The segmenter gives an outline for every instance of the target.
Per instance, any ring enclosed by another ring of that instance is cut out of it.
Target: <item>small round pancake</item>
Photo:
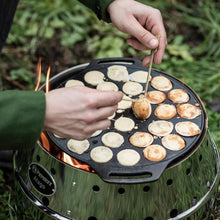
[[[170,91],[169,90],[168,97],[172,102],[177,103],[183,103],[188,102],[189,98],[189,96],[185,90],[181,89],[174,89]]]
[[[163,119],[167,119],[165,120],[173,118],[176,114],[176,107],[174,105],[170,104],[161,104],[155,109],[154,113],[158,118]]]
[[[145,147],[149,145],[153,142],[153,138],[152,135],[146,132],[137,132],[133,134],[129,139],[129,141],[133,146],[138,147]]]
[[[103,146],[99,146],[94,148],[93,148],[90,153],[90,156],[92,160],[98,163],[105,163],[111,160],[113,156],[113,154],[112,150],[107,147]]]
[[[100,133],[101,135],[102,130],[98,130],[94,132],[90,137],[95,137],[99,135]]]
[[[121,117],[117,119],[114,124],[115,129],[119,131],[126,132],[130,131],[134,128],[135,124],[133,120],[129,118],[125,117]]]
[[[96,88],[97,90],[108,91],[118,91],[119,89],[117,85],[112,82],[103,82],[99,84],[98,84]]]
[[[138,94],[142,93],[143,89],[142,85],[140,83],[128,81],[129,82],[127,82],[123,85],[122,89],[124,92],[125,93],[128,95],[134,96],[136,95],[140,95]]]
[[[163,92],[159,91],[151,91],[147,93],[146,97],[148,101],[152,104],[157,104],[161,103],[166,100],[166,96]]]
[[[109,132],[105,134],[104,134],[101,139],[103,144],[104,145],[108,147],[114,148],[118,148],[124,143],[124,139],[123,136],[118,133],[114,132]]]
[[[155,162],[163,160],[165,158],[167,153],[166,154],[166,149],[160,145],[154,144],[155,145],[151,145],[147,147],[143,150],[143,154],[145,158],[151,161],[154,161]]]
[[[84,77],[85,82],[94,86],[96,86],[100,83],[104,81],[104,74],[102,72],[94,70],[95,71],[90,71],[85,74]]]
[[[201,109],[198,107],[188,103],[184,103],[186,104],[181,104],[177,106],[177,113],[178,113],[180,117],[187,119],[193,119],[199,116],[200,114],[201,116]]]
[[[149,132],[153,134],[153,135],[160,136],[165,136],[171,133],[173,129],[173,124],[174,123],[163,120],[156,120],[158,121],[153,121],[153,122],[149,124],[148,128]]]
[[[149,102],[146,98],[142,97],[141,97],[137,99],[132,103],[132,109],[136,117],[142,119],[146,119],[150,117],[152,111],[151,106]]]
[[[148,72],[146,71],[136,71],[132,73],[129,75],[131,81],[134,81],[140,83],[146,83],[147,79]],[[151,76],[149,76],[149,81],[151,80]]]
[[[153,77],[151,81],[151,85],[156,89],[162,91],[167,91],[171,89],[172,89],[172,85],[171,81],[167,78],[161,75],[159,76]]]
[[[77,140],[71,139],[67,142],[67,146],[69,150],[75,153],[80,154],[84,153],[87,149],[88,151],[89,145],[90,145],[88,140],[79,141]]]
[[[170,134],[162,138],[162,145],[166,148],[173,151],[178,151],[184,148],[185,146],[185,142],[183,138],[176,134]]]
[[[84,83],[79,80],[77,80],[71,79],[73,80],[68,80],[65,85],[65,87],[81,86],[84,86]]]
[[[132,104],[132,99],[129,97],[125,95],[124,94],[123,98],[118,104],[117,108],[121,110],[125,110],[126,109],[131,108]]]
[[[140,160],[140,156],[138,152],[132,149],[127,149],[120,151],[117,155],[117,159],[120,164],[124,166],[132,166],[136,165],[139,161]]]
[[[118,65],[114,65],[109,67],[108,66],[107,75],[111,80],[118,81],[128,81],[128,72],[126,67],[124,66]]]
[[[193,122],[189,121],[183,121],[185,122],[180,122],[175,125],[175,129],[177,133],[183,136],[184,136],[188,137],[197,135],[201,133],[201,131],[198,125]]]

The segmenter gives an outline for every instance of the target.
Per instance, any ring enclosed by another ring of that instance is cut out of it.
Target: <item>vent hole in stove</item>
[[[168,179],[167,182],[168,187],[169,186],[172,185],[173,181],[172,179]]]
[[[147,217],[143,220],[153,220],[153,217]]]
[[[199,157],[199,161],[202,161],[203,157],[201,154]]]
[[[145,186],[143,189],[144,192],[149,192],[150,191],[150,187],[149,186]]]
[[[92,216],[87,219],[89,220],[97,220],[97,218]]]
[[[192,172],[191,171],[189,167],[186,171],[186,175],[188,175]]]
[[[54,168],[51,168],[51,172],[54,176],[56,173],[56,172]]]
[[[124,194],[125,193],[125,189],[123,188],[119,188],[118,191],[119,194]]]
[[[97,192],[101,189],[100,188],[98,185],[94,185],[93,187],[93,191]]]
[[[173,209],[172,211],[171,209],[170,216],[172,218],[173,218],[177,216],[178,214],[178,210],[177,209]]]

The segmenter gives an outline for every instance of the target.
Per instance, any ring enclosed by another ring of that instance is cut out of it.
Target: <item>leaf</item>
[[[32,23],[34,24],[30,24],[29,27],[25,32],[25,36],[33,36],[37,35],[38,30],[39,28],[37,23]]]
[[[45,29],[44,36],[45,38],[50,39],[54,36],[55,31],[54,28],[50,27],[48,27]]]
[[[54,28],[60,28],[65,27],[65,22],[61,21],[63,20],[58,19],[58,17],[56,17],[50,22],[50,26]]]

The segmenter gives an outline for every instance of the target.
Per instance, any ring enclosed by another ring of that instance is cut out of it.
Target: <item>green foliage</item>
[[[111,25],[98,20],[92,12],[75,0],[50,0],[38,1],[20,0],[19,7],[16,13],[13,25],[7,41],[7,44],[3,51],[0,66],[0,72],[7,74],[14,80],[24,84],[27,88],[32,90],[36,83],[36,64],[39,56],[43,56],[42,63],[46,62],[46,69],[50,63],[53,71],[55,68],[54,74],[72,65],[73,61],[78,64],[88,62],[92,59],[96,58],[115,57],[125,57],[127,56],[142,59],[150,52],[136,50],[126,44],[127,35],[122,33]],[[156,1],[150,0],[147,3],[161,10],[166,26],[168,41],[168,46],[161,65],[153,68],[159,69],[178,78],[183,81],[188,85],[200,96],[206,107],[210,131],[217,145],[220,150],[220,114],[208,108],[208,103],[212,101],[215,97],[220,97],[220,56],[220,4],[213,0],[208,1],[206,0],[187,1],[175,0],[160,0]],[[11,188],[6,184],[0,170],[0,219],[16,219],[14,215],[14,203]],[[0,78],[0,86],[7,87],[5,81]],[[26,214],[27,219],[33,219],[30,214]],[[42,76],[42,82],[46,81],[44,73]],[[145,0],[139,1],[146,4]]]
[[[195,49],[194,53],[197,55],[205,55],[208,59],[220,57],[220,12],[219,14],[220,8],[220,4],[217,3],[213,1],[209,1],[201,0],[196,2],[198,7],[194,8],[194,7],[190,8],[190,6],[196,5],[193,2],[187,7],[180,4],[177,4],[177,8],[180,10],[183,15],[184,22],[191,25],[198,30],[198,32],[202,34],[203,38],[203,39],[200,45]]]
[[[14,204],[14,200],[11,200],[12,190],[10,186],[6,185],[2,170],[0,170],[0,219],[4,219],[5,220],[9,219],[13,220],[17,220],[17,218],[15,214]]]
[[[172,43],[167,45],[167,51],[170,55],[174,57],[178,57],[183,60],[189,62],[193,62],[194,60],[191,54],[190,53],[190,48],[188,44],[185,44],[183,43],[184,37],[181,35],[175,37]]]
[[[16,21],[13,26],[9,35],[7,42],[10,44],[22,44],[27,47],[31,46],[32,54],[36,51],[38,45],[47,39],[53,39],[57,34],[61,41],[61,45],[66,47],[67,46],[71,46],[85,38],[89,31],[88,26],[91,14],[86,11],[82,8],[77,1],[66,1],[60,0],[52,1],[35,1],[21,0],[19,5],[19,9],[16,13]],[[26,43],[31,37],[31,44],[26,46]]]

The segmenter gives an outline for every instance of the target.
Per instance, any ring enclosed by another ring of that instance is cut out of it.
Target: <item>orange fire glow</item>
[[[56,156],[56,158],[61,160],[71,166],[81,169],[94,173],[95,171],[90,169],[89,165],[81,163],[77,160],[73,158],[58,148],[55,144],[51,144],[48,137],[46,136],[44,132],[41,132],[40,138],[42,143],[42,145],[47,151],[55,156]],[[39,88],[41,79],[41,59],[39,59],[37,66],[37,70],[38,80],[35,89],[36,92]],[[48,67],[46,78],[45,93],[49,92],[49,81],[51,69],[50,66]]]
[[[37,73],[38,79],[35,89],[36,92],[39,88],[41,79],[41,58],[39,58],[37,66],[37,72],[36,70]]]
[[[46,92],[45,90],[46,93],[49,92],[49,84],[50,72],[51,70],[50,65],[47,71],[46,80],[46,90],[45,88]]]
[[[41,136],[40,138],[42,145],[47,151],[58,159],[61,160],[67,164],[73,166],[73,167],[88,171],[94,173],[95,171],[90,169],[89,165],[81,163],[77,160],[71,157],[67,154],[58,148],[55,144],[50,141],[44,132],[41,132]]]

